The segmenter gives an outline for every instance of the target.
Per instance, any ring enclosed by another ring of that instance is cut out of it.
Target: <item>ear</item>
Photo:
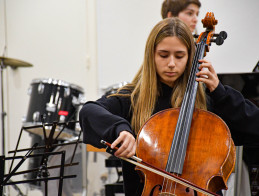
[[[169,11],[167,14],[167,18],[173,17],[172,12]]]

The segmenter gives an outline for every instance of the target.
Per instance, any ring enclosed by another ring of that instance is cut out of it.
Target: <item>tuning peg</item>
[[[225,40],[227,37],[227,33],[224,31],[222,31],[218,34],[213,34],[213,37],[221,37]]]
[[[220,36],[218,36],[215,41],[216,44],[218,45],[222,45],[224,42],[224,38]]]
[[[225,42],[224,41],[227,37],[227,33],[225,31],[221,31],[219,34],[215,34],[212,36],[217,38],[215,39],[211,39],[211,42],[215,42],[217,45],[221,45]]]
[[[214,42],[218,45],[222,45],[224,42],[224,38],[220,36],[216,36],[218,37],[215,39],[211,39],[211,42]]]
[[[225,40],[227,37],[227,33],[225,31],[221,31],[219,34],[219,36],[220,36]]]
[[[193,35],[194,38],[198,38],[200,36],[196,34],[193,34]]]

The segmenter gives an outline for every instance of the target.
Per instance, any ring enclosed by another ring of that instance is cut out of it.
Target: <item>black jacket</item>
[[[131,106],[130,97],[115,97],[113,96],[108,98],[104,96],[95,102],[87,102],[81,110],[79,115],[80,125],[83,131],[83,142],[102,149],[103,145],[99,143],[102,139],[112,143],[118,136],[121,131],[126,130],[130,132],[135,136],[130,124],[131,119],[130,104]],[[259,143],[259,108],[248,100],[244,99],[242,94],[228,86],[224,86],[220,83],[216,89],[211,93],[207,92],[207,104],[208,110],[214,113],[223,119],[230,129],[235,145],[241,145],[249,143]],[[123,174],[125,194],[130,196],[133,195],[141,195],[142,185],[139,177],[135,170],[133,165],[123,161]],[[165,109],[171,108],[170,100],[172,92],[172,88],[164,84],[162,84],[160,96],[155,107],[154,113],[158,112]]]

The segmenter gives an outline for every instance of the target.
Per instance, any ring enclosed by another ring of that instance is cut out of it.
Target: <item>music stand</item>
[[[43,181],[45,184],[45,196],[49,195],[48,194],[48,180],[59,180],[58,195],[61,196],[62,192],[63,183],[63,179],[68,178],[75,178],[77,175],[64,175],[64,167],[78,165],[78,163],[73,163],[74,154],[78,145],[82,141],[79,141],[81,135],[80,131],[79,134],[78,141],[59,144],[53,144],[53,137],[56,125],[66,125],[66,123],[54,123],[52,124],[45,124],[48,126],[52,125],[51,131],[48,138],[45,136],[45,142],[46,142],[44,146],[39,146],[30,148],[22,149],[18,149],[22,134],[25,129],[26,128],[22,127],[19,136],[16,146],[15,151],[9,151],[9,153],[14,153],[13,157],[8,157],[2,156],[0,162],[0,179],[1,187],[8,185],[13,185],[17,184],[26,183],[38,182]],[[25,159],[34,157],[39,156],[43,158],[42,165],[38,168],[34,168],[34,169],[16,172],[23,162],[20,161],[16,167],[12,171],[13,164],[15,159]],[[75,143],[74,153],[69,164],[65,164],[65,151],[57,152],[49,152],[50,149],[54,147],[66,145],[70,145]],[[15,175],[26,174],[32,172],[36,172],[34,171],[42,172],[40,178],[18,181],[11,182],[7,182],[11,177]],[[50,167],[46,164],[49,156],[54,156],[56,155],[61,155],[61,161],[60,165],[55,165]],[[45,149],[45,152],[32,155],[28,154],[25,156],[26,158],[20,156],[16,156],[16,153],[26,151],[31,152],[38,149]],[[12,160],[12,161],[8,175],[4,175],[4,160]],[[54,177],[48,176],[48,169],[54,169],[56,168],[60,168],[59,176]],[[43,123],[42,127],[45,132],[45,126]],[[27,130],[31,127],[26,127]],[[4,191],[1,188],[0,191]],[[46,133],[43,134],[46,136]],[[33,128],[36,126],[32,126]]]
[[[34,149],[32,149],[24,156],[23,157],[19,156],[13,157],[9,157],[1,156],[0,164],[1,168],[0,183],[0,193],[2,196],[3,192],[3,186],[20,184],[25,183],[29,183],[37,181],[43,181],[45,184],[45,196],[48,196],[48,181],[51,180],[59,180],[59,185],[58,196],[61,196],[62,194],[63,179],[76,177],[76,175],[69,175],[65,176],[64,174],[65,158],[65,151],[57,152],[53,152],[42,154],[38,154],[35,156],[45,156],[56,155],[61,154],[61,164],[55,167],[60,167],[60,176],[54,177],[43,176],[43,178],[27,180],[8,182],[8,180],[13,176],[18,174],[16,173],[15,173],[27,158],[29,158],[34,157],[30,155]],[[4,175],[5,161],[6,160],[13,160],[15,159],[22,159],[17,165],[8,175]],[[24,173],[29,173],[27,172],[21,172]],[[5,179],[3,178],[6,177]]]

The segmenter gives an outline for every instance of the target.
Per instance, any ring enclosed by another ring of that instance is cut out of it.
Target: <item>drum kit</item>
[[[56,152],[66,151],[65,163],[69,164],[71,158],[78,163],[77,167],[67,168],[64,171],[66,175],[75,174],[77,175],[76,179],[73,179],[73,182],[77,182],[76,185],[72,183],[68,179],[63,182],[63,194],[70,196],[74,193],[82,192],[82,173],[80,168],[81,164],[81,146],[78,142],[80,132],[77,129],[77,114],[79,107],[84,102],[83,89],[76,85],[68,83],[64,81],[50,78],[44,79],[34,79],[32,82],[28,92],[30,96],[29,107],[25,121],[23,125],[26,131],[30,133],[32,140],[32,144],[37,143],[44,145],[44,133],[41,125],[46,122],[45,129],[46,137],[49,139],[54,122],[58,122],[54,132],[53,132],[52,136],[54,140],[53,144],[70,144],[77,141],[78,147],[75,152],[69,145],[59,146],[51,149],[51,151]],[[50,183],[47,192],[51,195],[58,195],[58,190],[59,180],[54,183]],[[29,168],[39,168],[42,164],[42,159],[36,157],[29,160]],[[58,164],[60,158],[56,156],[51,156],[47,163],[48,166],[51,167]],[[35,181],[29,184],[31,188],[40,188],[44,192],[46,192],[41,182]],[[27,176],[28,179],[33,179],[37,178],[38,172],[30,172]],[[49,170],[50,176],[56,176],[60,171],[57,169]],[[43,153],[44,150],[38,150],[37,153]]]
[[[79,86],[65,81],[51,78],[40,78],[32,80],[28,93],[30,97],[28,111],[21,130],[16,147],[14,151],[9,151],[9,153],[13,153],[13,157],[9,157],[1,156],[0,163],[0,195],[2,195],[4,185],[11,185],[16,186],[16,190],[20,191],[16,184],[26,183],[30,189],[38,189],[42,191],[45,196],[50,195],[62,195],[71,196],[78,193],[83,192],[82,177],[81,166],[82,168],[82,147],[80,138],[81,134],[77,119],[79,108],[85,101],[83,89]],[[21,67],[32,67],[32,64],[20,60],[4,57],[0,57],[1,67],[1,110],[3,155],[5,155],[4,130],[4,120],[5,114],[3,106],[3,76],[2,78],[3,69],[9,66],[14,69]],[[24,129],[31,136],[31,147],[26,149],[19,149],[19,144]],[[128,83],[122,82],[103,89],[106,96],[116,92],[121,87]],[[18,175],[25,174],[26,180],[17,182],[7,182],[13,175]],[[26,158],[29,158],[28,170],[15,173]],[[17,165],[12,169],[15,160],[19,157],[15,153],[27,151],[27,153]],[[9,170],[9,174],[4,174],[5,160],[11,160],[12,162]],[[49,180],[54,181],[54,183],[48,183]],[[64,177],[68,179],[63,181]]]
[[[30,100],[26,119],[23,123],[15,151],[8,151],[15,155],[4,159],[12,159],[11,167],[8,174],[4,176],[4,169],[1,169],[0,176],[0,182],[4,182],[7,184],[1,184],[1,188],[5,185],[12,185],[16,183],[7,183],[8,176],[15,175],[12,171],[16,169],[18,165],[12,170],[14,161],[17,152],[26,151],[31,151],[25,158],[29,158],[28,170],[20,172],[27,175],[24,183],[28,184],[31,189],[39,189],[46,195],[61,195],[71,196],[76,193],[82,192],[82,174],[81,169],[77,166],[81,166],[81,159],[82,141],[80,140],[81,132],[78,127],[77,115],[80,107],[85,101],[83,90],[81,87],[64,81],[51,78],[32,79],[29,90]],[[1,65],[1,89],[3,89],[3,77],[2,78],[3,69],[9,66],[14,69],[21,67],[33,67],[28,63],[20,60],[4,57],[0,57]],[[19,143],[23,130],[29,133],[31,140],[31,148],[27,149],[19,149]],[[1,108],[2,120],[3,156],[4,154],[4,137],[4,118],[5,114],[3,106],[3,90],[1,90],[1,95],[2,100]],[[53,176],[57,176],[53,183],[47,183]],[[65,152],[64,157],[57,156],[62,152]],[[3,168],[5,162],[1,161],[0,166]],[[63,187],[60,191],[60,183],[62,180],[61,187],[63,182]],[[62,165],[60,159],[64,159]],[[0,189],[0,195],[2,193],[3,189]],[[63,181],[65,177],[69,178]],[[45,180],[41,180],[42,176]],[[38,146],[34,147],[36,143]]]

